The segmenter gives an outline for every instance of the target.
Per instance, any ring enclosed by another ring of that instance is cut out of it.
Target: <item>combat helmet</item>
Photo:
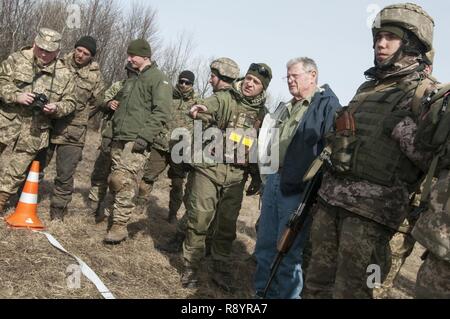
[[[380,11],[374,21],[372,27],[372,31],[375,37],[377,29],[386,25],[395,25],[403,28],[414,34],[425,47],[425,52],[432,50],[434,22],[433,18],[418,5],[411,3],[403,3],[401,4],[396,4],[387,6]]]
[[[226,80],[234,80],[239,77],[240,73],[240,70],[238,64],[230,58],[223,57],[217,59],[212,62],[210,66],[211,70],[216,72],[216,76],[217,75],[223,80],[229,82],[231,82]]]

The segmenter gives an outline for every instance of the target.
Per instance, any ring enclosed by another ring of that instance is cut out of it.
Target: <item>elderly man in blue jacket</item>
[[[318,87],[318,69],[316,64],[312,59],[304,57],[290,60],[287,64],[287,81],[292,98],[289,102],[280,104],[274,113],[276,118],[274,122],[278,133],[277,139],[273,139],[271,149],[278,146],[279,162],[279,170],[265,176],[266,183],[262,197],[262,207],[255,251],[257,265],[254,282],[257,296],[262,296],[269,277],[271,264],[277,253],[277,244],[291,216],[303,200],[305,184],[302,182],[303,176],[313,161],[321,152],[325,143],[325,135],[332,126],[335,112],[340,107],[339,100],[330,88],[326,85],[322,87]],[[299,298],[303,285],[302,274],[302,251],[309,232],[310,220],[303,229],[282,261],[266,296],[268,298],[294,299]]]

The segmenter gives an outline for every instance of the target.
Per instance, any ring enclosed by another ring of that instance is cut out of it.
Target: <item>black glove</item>
[[[260,194],[261,187],[262,183],[259,173],[257,174],[252,174],[252,178],[251,182],[246,191],[246,196],[251,196]]]
[[[138,153],[142,154],[147,150],[148,146],[148,142],[140,137],[137,137],[135,141],[132,149],[132,153]]]
[[[413,118],[413,114],[411,111],[407,110],[396,110],[390,114],[384,119],[383,124],[383,131],[386,135],[391,136],[393,130],[397,125],[398,123],[404,119],[404,118],[409,117]]]

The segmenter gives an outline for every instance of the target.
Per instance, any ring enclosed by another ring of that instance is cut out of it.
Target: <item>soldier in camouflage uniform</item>
[[[105,242],[109,244],[117,244],[126,239],[128,235],[126,226],[135,207],[134,201],[138,179],[150,154],[150,147],[167,131],[172,111],[172,88],[166,75],[159,70],[155,62],[151,61],[151,50],[147,40],[139,39],[131,42],[127,50],[128,60],[134,69],[138,70],[137,76],[127,79],[117,97],[120,107],[112,101],[107,105],[115,111],[112,121],[113,140],[111,146],[112,168],[109,178],[109,188],[115,198],[112,207],[112,224],[105,238]]]
[[[101,222],[105,216],[100,213],[100,206],[106,197],[108,186],[108,177],[110,173],[112,164],[111,159],[112,126],[112,118],[114,114],[114,110],[106,106],[110,103],[115,107],[119,107],[119,103],[116,98],[118,94],[123,87],[125,80],[121,80],[114,83],[105,91],[103,103],[101,110],[103,114],[101,130],[101,144],[99,148],[100,152],[94,164],[94,168],[91,177],[91,186],[88,197],[91,213],[95,214],[96,222]],[[130,63],[127,63],[125,68],[127,73],[127,78],[137,75],[135,70],[132,68]]]
[[[145,207],[153,187],[154,183],[158,177],[165,169],[169,165],[168,177],[171,179],[171,184],[168,219],[169,223],[175,223],[177,213],[183,201],[183,183],[191,167],[183,163],[177,164],[172,161],[169,150],[178,140],[170,140],[169,133],[164,146],[160,145],[155,145],[155,150],[150,156],[150,158],[145,167],[145,173],[139,187],[138,201]],[[189,110],[195,102],[195,93],[193,87],[195,76],[191,71],[185,70],[179,74],[178,82],[173,92],[173,101],[174,117],[171,123],[171,129],[181,128],[185,128],[192,132],[193,129],[193,120],[188,115]]]
[[[368,271],[370,265],[377,265],[382,279],[386,276],[389,265],[389,240],[408,215],[409,193],[417,186],[425,169],[426,154],[417,151],[414,146],[414,132],[417,127],[415,121],[424,95],[433,90],[436,84],[427,76],[424,54],[432,49],[433,19],[420,7],[414,4],[398,4],[385,7],[379,14],[373,26],[375,66],[364,73],[370,80],[362,85],[348,107],[339,112],[335,122],[335,131],[330,137],[332,152],[330,169],[326,171],[319,194],[319,208],[314,217],[311,236],[312,244],[312,255],[306,277],[305,298],[372,298],[372,288],[382,283],[374,282]]]
[[[97,107],[96,103],[102,102],[103,98],[104,85],[101,72],[98,63],[93,60],[97,50],[95,39],[89,36],[83,36],[76,42],[74,51],[68,53],[64,58],[65,63],[71,72],[74,80],[77,103],[77,108],[71,115],[54,121],[50,140],[50,144],[47,163],[49,162],[53,154],[56,153],[56,174],[50,206],[50,213],[51,219],[63,219],[68,205],[71,201],[74,185],[74,177],[77,166],[82,157],[82,153],[86,137],[89,115],[93,108]]]
[[[71,114],[76,108],[76,100],[73,94],[73,88],[72,75],[64,61],[57,59],[60,49],[61,35],[56,31],[46,28],[41,28],[36,37],[33,46],[24,48],[14,53],[1,63],[0,70],[0,155],[8,145],[13,145],[13,151],[8,160],[1,168],[0,175],[0,212],[3,211],[5,203],[10,196],[15,193],[22,182],[25,178],[26,170],[35,157],[38,151],[48,146],[49,140],[49,130],[51,123],[51,119],[60,118]],[[36,103],[37,94],[44,94],[48,100],[42,98],[40,103]]]
[[[390,290],[394,285],[397,276],[406,260],[413,251],[416,242],[412,236],[411,233],[417,219],[416,217],[408,217],[403,222],[390,241],[391,259],[391,266],[387,275],[380,288],[374,290],[374,295],[378,298],[388,298]],[[413,210],[418,208],[420,204],[420,196],[422,189],[420,186],[420,190],[415,191],[411,196],[411,209]],[[434,58],[434,49],[426,53],[426,59],[425,63],[427,64],[425,71],[431,75],[432,71],[432,65]]]
[[[432,152],[433,156],[424,186],[422,194],[423,207],[427,208],[420,216],[412,232],[413,237],[428,250],[423,257],[424,261],[417,274],[416,289],[416,298],[431,298],[450,299],[450,177],[450,110],[448,106],[450,98],[450,84],[446,84],[427,98],[416,135],[416,143],[418,147]],[[437,182],[431,186],[432,177],[437,177]],[[431,194],[430,199],[427,194]]]
[[[211,153],[218,154],[226,154],[222,162],[215,161],[211,162],[194,163],[188,201],[188,227],[183,249],[184,268],[181,280],[183,287],[194,288],[198,283],[198,268],[205,252],[205,241],[208,230],[214,220],[215,225],[211,240],[211,254],[213,265],[212,279],[214,283],[223,289],[231,292],[235,289],[232,276],[232,267],[230,261],[232,244],[236,236],[236,224],[242,202],[245,183],[247,178],[248,158],[243,162],[236,158],[236,154],[228,152],[227,144],[231,141],[245,145],[245,150],[251,150],[252,145],[256,145],[256,135],[250,135],[239,133],[239,129],[258,129],[265,113],[266,90],[270,82],[272,75],[270,68],[265,64],[260,63],[251,65],[244,79],[235,81],[233,85],[229,85],[231,79],[239,76],[239,68],[235,62],[225,57],[212,62],[211,66],[212,74],[211,82],[218,84],[224,82],[220,90],[191,109],[192,116],[196,118],[198,112],[207,112],[211,117],[211,123],[223,132],[224,144],[215,148]]]
[[[417,277],[415,293],[417,298],[429,298],[450,299],[450,199],[450,172],[448,167],[440,172],[438,181],[435,185],[431,194],[430,207],[419,219],[412,233],[414,238],[428,250],[424,258],[425,260],[418,272]]]

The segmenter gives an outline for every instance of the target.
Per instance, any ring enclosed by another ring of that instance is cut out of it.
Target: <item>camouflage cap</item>
[[[217,59],[212,62],[210,66],[211,70],[216,70],[219,76],[227,78],[233,80],[239,77],[240,73],[240,70],[238,64],[230,58],[223,57]]]
[[[61,39],[61,34],[54,30],[47,28],[40,28],[34,42],[38,47],[47,51],[52,52],[56,51],[61,48],[60,47]]]
[[[413,33],[425,47],[426,51],[432,50],[434,22],[433,18],[418,5],[411,3],[402,3],[387,6],[380,11],[374,21],[372,28],[374,36],[375,36],[377,29],[386,25],[395,25],[403,28]]]

